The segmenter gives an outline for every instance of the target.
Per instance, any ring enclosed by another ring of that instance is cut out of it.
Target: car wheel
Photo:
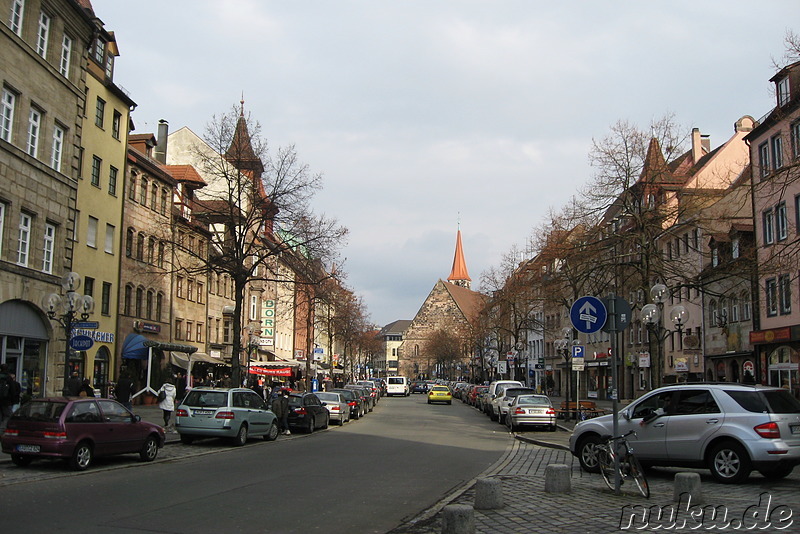
[[[450,405],[452,404],[452,401],[448,401],[447,404]]]
[[[154,461],[158,454],[159,447],[157,439],[153,436],[149,436],[144,443],[140,452],[140,457],[141,461],[145,462],[149,462]]]
[[[276,440],[279,434],[279,430],[277,425],[273,422],[270,426],[268,432],[264,436],[264,441],[272,441]]]
[[[70,466],[73,470],[80,471],[86,470],[91,464],[93,456],[92,446],[89,443],[84,441],[77,445],[70,459]]]
[[[330,419],[328,414],[326,414],[323,426],[320,428],[325,429],[326,429],[329,427]]]
[[[430,400],[427,401],[428,404],[432,404],[432,401]]]
[[[234,446],[242,446],[246,444],[248,436],[248,429],[246,424],[242,424],[239,429],[235,438],[234,439]]]
[[[767,479],[773,481],[782,479],[786,477],[792,473],[794,466],[788,465],[783,465],[778,467],[761,469],[760,468],[759,473]]]
[[[12,461],[15,465],[20,467],[24,467],[28,465],[32,462],[33,458],[29,456],[27,456],[16,454],[12,454],[11,457]]]
[[[549,426],[548,430],[551,432],[556,432],[557,430],[557,425],[555,424],[553,424]]]
[[[596,446],[602,442],[599,436],[593,434],[585,437],[580,441],[577,448],[579,461],[582,469],[587,472],[594,473],[598,473],[599,469],[597,457],[597,453]]]
[[[499,417],[493,411],[489,414],[491,422],[492,421],[498,421]]]
[[[188,445],[192,444],[194,440],[193,436],[184,434],[180,434],[180,439],[181,443]]]
[[[316,424],[314,418],[312,417],[313,418],[309,418],[309,425],[308,423],[307,433],[309,434],[313,433],[316,428]]]
[[[711,451],[709,458],[709,468],[713,477],[719,482],[724,483],[738,483],[744,481],[749,475],[752,469],[751,463],[747,453],[742,446],[735,442],[724,442],[715,446]]]

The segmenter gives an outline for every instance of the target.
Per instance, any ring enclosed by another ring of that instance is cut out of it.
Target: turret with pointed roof
[[[455,253],[451,272],[447,279],[447,280],[455,285],[470,289],[471,283],[471,279],[468,273],[462,245],[461,232],[459,228],[457,235]]]

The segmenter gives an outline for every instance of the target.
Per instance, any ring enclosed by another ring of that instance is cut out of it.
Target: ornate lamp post
[[[664,353],[664,348],[663,344],[667,337],[677,332],[680,340],[683,330],[689,318],[689,311],[682,305],[673,306],[669,316],[675,328],[671,331],[663,326],[663,316],[664,300],[668,288],[663,284],[657,283],[651,289],[651,296],[653,303],[643,306],[641,310],[641,318],[646,324],[649,331],[655,338],[657,342],[658,356],[658,366],[657,373],[663,373]],[[656,387],[661,386],[661,377],[659,374]],[[651,364],[651,374],[653,367]]]
[[[52,293],[45,296],[43,300],[43,308],[49,318],[57,322],[63,327],[65,334],[64,373],[64,386],[63,393],[67,394],[66,388],[67,380],[70,375],[70,357],[72,349],[71,344],[73,335],[73,326],[77,318],[83,321],[87,320],[94,309],[95,302],[91,296],[77,293],[82,283],[82,278],[78,273],[69,272],[62,279],[61,284],[64,291],[64,297],[57,293]]]

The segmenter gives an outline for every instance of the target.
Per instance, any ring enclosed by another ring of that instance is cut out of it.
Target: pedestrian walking
[[[16,380],[16,376],[14,372],[8,372],[9,381],[11,392],[11,400],[12,404],[11,411],[12,415],[20,406],[21,398],[21,384]]]
[[[170,424],[171,415],[175,408],[176,393],[177,391],[175,385],[172,384],[172,378],[167,378],[159,390],[157,396],[159,401],[158,406],[162,411],[165,430],[174,428]]]
[[[132,411],[132,407],[131,396],[135,387],[132,379],[127,371],[123,371],[121,374],[115,389],[115,394],[117,401],[124,405],[127,409]]]
[[[279,425],[281,433],[285,435],[291,435],[288,424],[289,406],[288,392],[284,388],[281,392],[279,396],[273,400],[271,407],[279,421],[280,425]]]
[[[82,384],[77,372],[73,371],[70,376],[65,383],[64,392],[65,396],[75,397],[79,396],[81,387]]]
[[[11,378],[9,373],[7,364],[0,364],[0,429],[4,428],[7,424],[8,419],[11,415],[13,402],[12,397],[12,387]]]

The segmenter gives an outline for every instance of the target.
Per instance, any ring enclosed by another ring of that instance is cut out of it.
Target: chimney
[[[158,134],[157,143],[155,151],[155,160],[162,164],[166,164],[167,146],[169,130],[169,123],[164,119],[160,119],[158,127]]]
[[[691,147],[692,157],[693,163],[697,163],[701,159],[703,155],[702,137],[699,128],[693,128],[691,134]]]

